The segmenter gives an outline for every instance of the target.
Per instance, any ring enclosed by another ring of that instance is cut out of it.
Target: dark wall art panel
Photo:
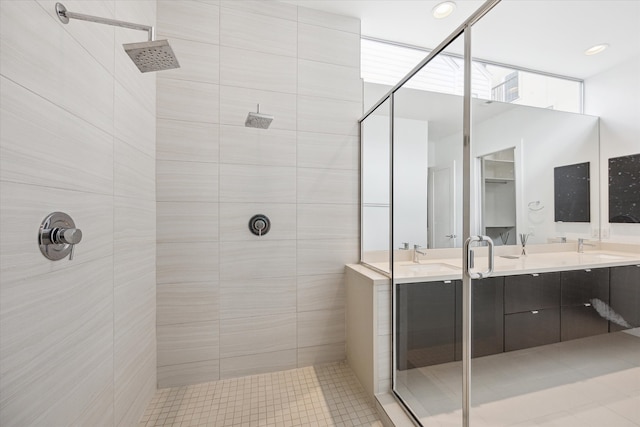
[[[555,222],[590,222],[590,162],[562,166],[554,168],[554,195],[555,217]]]
[[[609,159],[609,223],[640,223],[640,154],[636,154]]]

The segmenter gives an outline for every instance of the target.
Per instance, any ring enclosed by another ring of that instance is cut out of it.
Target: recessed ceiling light
[[[607,43],[595,45],[586,50],[585,50],[584,54],[587,55],[594,55],[600,53],[609,47],[609,45]]]
[[[456,5],[453,1],[445,1],[436,5],[432,10],[432,15],[437,19],[442,19],[447,17],[452,14],[455,9]]]

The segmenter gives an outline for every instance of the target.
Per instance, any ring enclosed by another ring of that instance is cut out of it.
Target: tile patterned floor
[[[161,389],[157,391],[139,423],[139,427],[162,426],[306,426],[355,426],[382,427],[375,410],[352,372],[345,362],[330,364],[206,383],[196,385]]]

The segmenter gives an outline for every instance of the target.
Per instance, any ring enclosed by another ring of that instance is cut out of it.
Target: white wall
[[[155,74],[141,74],[123,51],[122,43],[146,40],[144,33],[73,20],[64,26],[55,15],[53,1],[24,1],[0,1],[0,340],[0,426],[127,426],[136,425],[156,389],[155,290]],[[76,248],[74,260],[50,261],[40,254],[35,235],[43,218],[55,210],[69,213],[83,232],[83,240]],[[155,1],[65,1],[70,11],[153,25],[156,13]]]
[[[598,185],[591,185],[591,223],[554,223],[554,190],[553,175],[554,167],[591,161],[591,182],[598,183],[598,119],[594,117],[520,106],[474,125],[472,136],[472,159],[511,147],[516,147],[516,191],[517,233],[533,233],[528,243],[546,243],[548,238],[563,236],[573,239],[579,237],[591,238],[593,230],[598,231]],[[435,143],[436,165],[448,165],[454,159],[462,160],[461,134],[455,134]],[[456,180],[457,186],[456,197],[458,206],[462,206],[462,171],[458,170]],[[528,203],[540,200],[544,209],[538,212],[528,210]],[[456,212],[456,228],[462,230],[462,211]],[[476,167],[480,165],[474,164],[473,176],[477,176]]]
[[[602,200],[600,212],[602,220],[602,241],[637,243],[640,239],[640,224],[609,224],[608,187],[608,159],[628,155],[640,153],[640,55],[614,68],[585,80],[585,112],[600,117],[600,169],[602,178],[600,191]]]
[[[344,264],[358,261],[359,236],[358,205],[358,119],[362,113],[362,84],[360,78],[360,21],[276,2],[250,1],[158,1],[158,33],[169,38],[183,68],[158,75],[158,160],[157,164],[158,260],[158,379],[161,387],[288,369],[345,358]],[[268,130],[244,128],[245,118],[260,103],[261,112],[276,116]],[[251,216],[261,213],[271,217],[271,232],[261,238],[250,233],[247,225]]]

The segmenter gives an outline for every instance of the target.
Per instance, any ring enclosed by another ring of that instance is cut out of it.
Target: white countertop
[[[493,276],[503,276],[562,271],[610,267],[630,265],[640,265],[640,253],[605,250],[580,252],[553,252],[535,253],[522,256],[509,255],[503,256],[495,255],[494,260],[494,271]],[[454,280],[462,278],[462,260],[458,258],[445,258],[441,259],[422,260],[418,263],[407,261],[395,263],[394,278],[397,283],[409,283],[419,281],[429,281]],[[476,271],[486,270],[487,258],[475,256]],[[373,267],[383,268],[387,264],[381,263],[372,263]],[[377,276],[380,274],[369,270]],[[362,273],[361,265],[358,270]]]

